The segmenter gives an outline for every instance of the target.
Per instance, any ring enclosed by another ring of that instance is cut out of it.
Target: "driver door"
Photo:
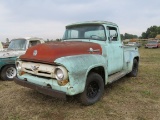
[[[109,75],[120,71],[123,69],[123,49],[120,37],[118,33],[118,29],[117,27],[113,27],[107,26],[107,31],[108,39],[106,47],[107,52],[108,68],[108,73]]]

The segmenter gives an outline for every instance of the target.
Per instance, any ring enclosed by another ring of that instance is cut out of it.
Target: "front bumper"
[[[30,88],[35,90],[41,93],[54,97],[62,99],[65,99],[66,101],[66,93],[64,92],[59,91],[51,89],[51,88],[43,86],[38,85],[27,81],[21,80],[17,78],[16,79],[15,77],[14,82],[22,86]]]

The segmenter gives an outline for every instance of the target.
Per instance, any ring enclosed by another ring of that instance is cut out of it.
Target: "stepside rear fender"
[[[139,61],[139,55],[140,57],[137,46],[136,48],[134,47],[125,47],[124,50],[124,70],[125,68],[128,72],[132,71],[133,61],[133,59],[138,59]]]

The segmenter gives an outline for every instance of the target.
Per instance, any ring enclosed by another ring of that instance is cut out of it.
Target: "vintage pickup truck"
[[[63,39],[63,41],[59,42],[47,43],[39,45],[33,47],[28,49],[26,53],[18,58],[16,62],[17,74],[18,78],[14,80],[16,83],[29,88],[34,89],[44,94],[59,98],[65,98],[69,96],[77,95],[82,104],[87,105],[93,104],[98,101],[102,97],[104,89],[104,85],[111,83],[117,80],[126,75],[133,76],[133,77],[137,76],[139,59],[139,55],[138,48],[134,46],[124,46],[121,40],[118,26],[115,23],[102,21],[91,21],[89,22],[77,23],[66,26],[66,30]]]
[[[44,41],[40,38],[34,38],[28,37],[26,38],[19,38],[11,40],[11,41],[7,49],[6,50],[0,51],[0,76],[2,80],[13,80],[13,79],[16,75],[15,61],[18,55],[19,56],[23,54],[25,54],[26,50],[30,47],[40,43],[44,43]]]

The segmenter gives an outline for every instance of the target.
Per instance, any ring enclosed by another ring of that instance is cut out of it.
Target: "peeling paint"
[[[6,50],[2,51],[0,51],[0,58],[5,58],[12,57],[16,57],[21,55],[25,53],[24,49],[23,51],[16,50],[18,51],[12,50],[13,51],[9,50],[4,51]]]

